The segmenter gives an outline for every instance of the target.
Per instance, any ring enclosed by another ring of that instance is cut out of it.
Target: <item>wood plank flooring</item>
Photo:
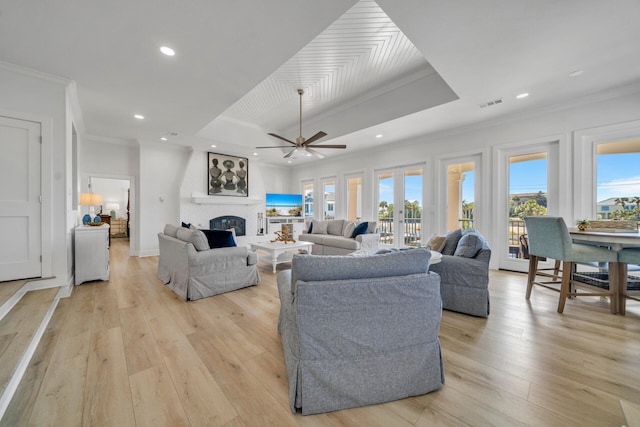
[[[90,282],[76,287],[71,297],[61,301],[17,393],[0,425],[5,426],[305,426],[619,426],[636,424],[640,398],[640,302],[629,301],[626,316],[609,314],[608,303],[597,297],[568,300],[564,315],[556,312],[558,293],[535,287],[530,302],[525,301],[525,274],[491,271],[491,314],[488,320],[444,311],[440,333],[447,382],[440,391],[384,404],[305,417],[291,413],[288,404],[287,380],[280,338],[276,330],[279,307],[275,278],[270,265],[262,264],[260,285],[197,301],[185,302],[156,279],[157,257],[129,258],[126,239],[112,239],[110,282]]]

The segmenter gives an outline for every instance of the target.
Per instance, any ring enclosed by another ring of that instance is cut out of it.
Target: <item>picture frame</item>
[[[213,196],[221,196],[248,197],[249,191],[249,165],[248,158],[240,157],[217,153],[208,152],[207,161],[207,181],[208,195]]]

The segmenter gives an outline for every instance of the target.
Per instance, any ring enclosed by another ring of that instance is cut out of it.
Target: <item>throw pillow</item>
[[[309,234],[311,234],[313,229],[313,220],[309,221],[309,224],[307,232]]]
[[[344,227],[343,237],[347,237],[348,238],[352,237],[353,233],[354,229],[355,231],[356,224],[353,222],[347,222]]]
[[[178,230],[180,227],[170,224],[166,224],[163,231],[166,235],[177,238],[177,234]]]
[[[194,246],[197,251],[204,251],[210,249],[209,243],[206,237],[201,230],[194,230],[190,231],[190,236],[189,240]]]
[[[338,236],[342,236],[343,230],[343,226],[345,221],[342,219],[338,220],[331,220],[326,222],[328,223],[327,230],[327,234],[332,235]]]
[[[368,222],[362,222],[356,226],[351,237],[354,238],[359,235],[362,234],[366,234],[368,229]]]
[[[313,227],[312,234],[327,234],[328,222],[329,221],[314,221],[313,223]]]
[[[459,241],[456,249],[453,255],[468,258],[474,258],[483,247],[484,240],[479,234],[474,232],[470,232],[463,235]]]
[[[368,224],[368,229],[367,233],[369,234],[373,234],[376,233],[377,227],[377,222],[375,221],[369,221]]]
[[[189,223],[182,222],[181,225],[183,227],[189,229],[191,229],[191,224]]]
[[[210,249],[228,247],[236,247],[232,232],[225,230],[215,230],[198,230],[205,235],[208,241]]]
[[[446,234],[446,242],[444,247],[441,253],[444,255],[453,255],[457,247],[459,241],[462,236],[462,232],[459,228]]]
[[[433,234],[430,238],[427,244],[427,247],[431,250],[438,252],[442,252],[443,248],[445,247],[446,241],[446,237],[444,236],[440,236],[436,234]]]

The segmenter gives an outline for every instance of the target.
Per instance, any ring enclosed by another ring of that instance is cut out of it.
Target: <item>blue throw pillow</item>
[[[484,240],[480,234],[475,232],[470,232],[463,235],[459,241],[456,249],[453,256],[458,256],[468,258],[474,258],[483,247]]]
[[[210,249],[228,247],[235,247],[236,245],[233,235],[232,231],[222,230],[201,230],[207,238],[209,245]]]
[[[313,221],[310,221],[309,226],[307,233],[307,234],[311,234],[313,229]]]
[[[354,238],[359,235],[362,234],[366,234],[368,230],[368,222],[362,222],[356,226],[351,237]]]
[[[189,229],[191,228],[191,224],[189,223],[182,222],[181,225],[183,227]]]

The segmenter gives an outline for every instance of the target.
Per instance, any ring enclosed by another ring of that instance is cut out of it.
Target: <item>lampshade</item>
[[[85,206],[93,206],[102,205],[103,203],[103,199],[102,195],[98,194],[90,193],[82,193],[80,199],[80,205]]]

